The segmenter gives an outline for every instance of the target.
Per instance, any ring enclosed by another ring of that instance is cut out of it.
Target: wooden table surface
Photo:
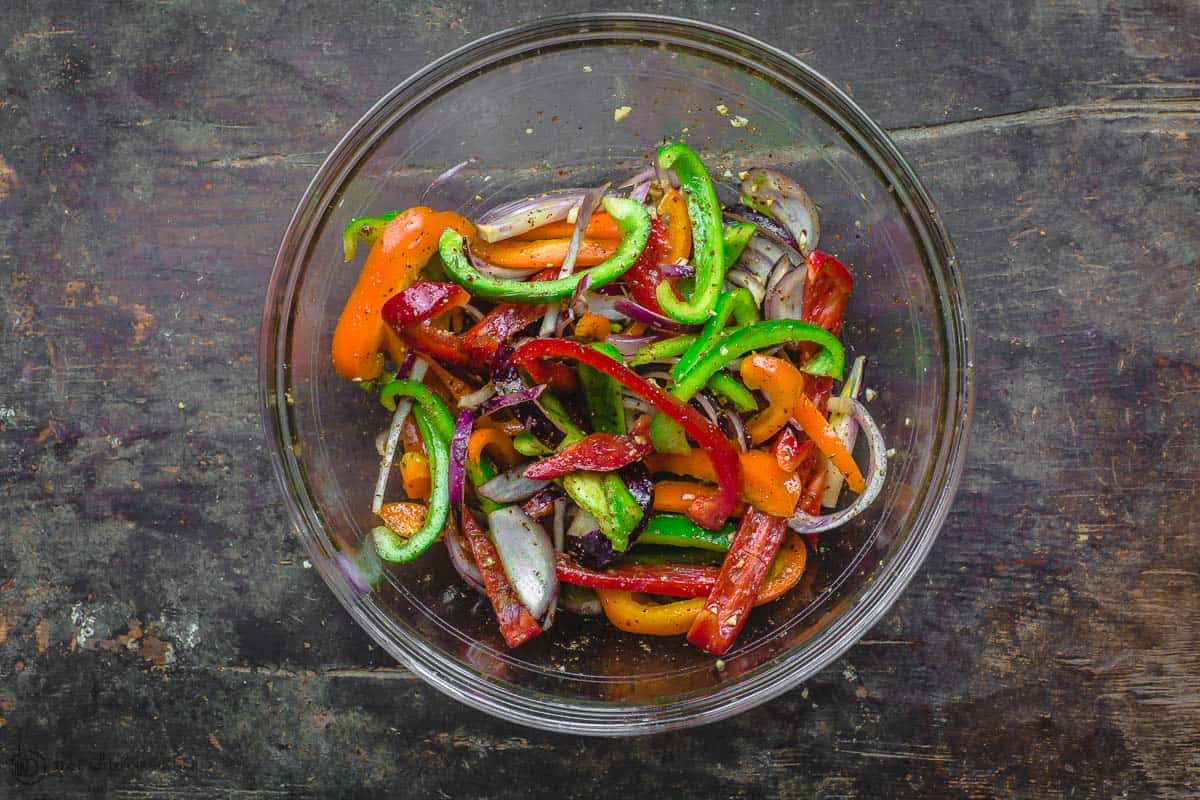
[[[0,364],[0,797],[246,798],[350,796],[619,798],[712,795],[724,797],[1185,797],[1200,794],[1200,445],[1200,5],[1193,0],[766,4],[649,1],[638,7],[726,23],[797,54],[841,86],[889,130],[928,186],[959,249],[973,320],[979,395],[963,488],[933,553],[901,601],[869,637],[805,687],[730,721],[682,733],[614,742],[550,735],[500,722],[448,700],[391,662],[351,622],[305,561],[289,528],[265,452],[256,397],[256,329],[270,264],[294,203],[330,146],[379,95],[438,54],[511,23],[593,6],[585,2],[249,3],[220,0],[201,3],[10,3],[0,19]]]

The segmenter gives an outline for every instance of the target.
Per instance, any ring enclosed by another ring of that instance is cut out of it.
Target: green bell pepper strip
[[[692,230],[693,253],[692,261],[695,268],[694,287],[690,297],[682,301],[675,293],[674,287],[665,281],[658,286],[656,296],[662,309],[667,316],[685,323],[702,324],[708,319],[724,282],[726,270],[724,232],[720,207],[712,181],[698,155],[687,144],[676,143],[663,146],[657,153],[660,167],[674,171],[685,193]]]
[[[590,274],[590,289],[597,289],[619,278],[632,267],[645,247],[651,230],[651,217],[643,205],[627,198],[607,197],[603,200],[604,207],[622,234],[621,242],[608,258],[594,267],[558,279],[542,281],[522,281],[488,277],[479,272],[465,255],[463,248],[464,238],[452,228],[445,229],[439,241],[439,250],[448,277],[468,290],[473,296],[497,302],[540,304],[570,297],[583,277]]]
[[[375,217],[359,217],[351,220],[344,228],[342,237],[344,261],[349,262],[353,260],[356,254],[359,241],[363,241],[373,245],[387,223],[400,214],[401,210],[395,210]]]
[[[749,352],[766,349],[781,344],[806,341],[819,345],[821,350],[801,369],[815,375],[832,377],[840,380],[844,366],[844,349],[837,337],[820,327],[795,320],[771,320],[719,332],[715,342],[691,369],[677,379],[669,393],[685,403],[716,377],[725,365]],[[650,434],[652,443],[659,452],[687,454],[688,445],[673,421],[661,414],[652,419]]]
[[[736,379],[725,373],[718,372],[711,377],[705,387],[711,391],[726,398],[739,412],[753,412],[759,409],[753,393]]]
[[[380,402],[389,412],[395,412],[399,397],[410,397],[428,415],[438,435],[448,442],[452,439],[454,430],[454,421],[444,401],[423,384],[410,380],[393,380],[383,387],[380,394]]]
[[[699,338],[699,334],[683,334],[651,343],[639,349],[631,358],[629,364],[634,367],[641,366],[652,362],[666,359],[681,355]]]
[[[464,465],[467,476],[476,489],[498,475],[498,471],[492,462],[485,455],[481,455],[480,461],[476,463],[467,458]],[[477,493],[476,495],[481,508],[486,515],[501,508],[502,504],[493,501]]]
[[[723,552],[728,550],[736,527],[730,523],[717,531],[709,531],[697,525],[685,516],[678,514],[656,514],[650,518],[638,541],[639,544],[660,545],[683,548],[697,548],[712,551]]]
[[[691,370],[700,359],[713,347],[728,324],[731,316],[738,327],[749,325],[759,321],[759,310],[752,293],[744,288],[737,288],[722,293],[718,299],[712,315],[706,322],[699,336],[683,354],[671,371],[672,377],[677,380]]]
[[[644,512],[618,474],[576,471],[556,480],[573,500],[596,519],[601,531],[617,552],[623,552],[628,548],[629,536],[641,521]],[[543,393],[540,398],[543,410],[566,435],[560,448],[585,438],[584,432],[573,423],[562,404],[550,393]]]
[[[723,234],[724,242],[724,263],[727,270],[736,262],[757,230],[757,226],[748,222],[737,222],[725,226]]]
[[[377,526],[371,531],[376,550],[381,558],[392,563],[408,563],[421,555],[434,543],[445,527],[449,512],[449,439],[442,437],[432,417],[418,398],[418,404],[413,413],[428,456],[431,478],[431,491],[426,518],[421,528],[406,540],[385,526]]]
[[[688,400],[701,388],[725,365],[749,352],[766,349],[782,344],[804,342],[811,342],[819,346],[819,351],[800,369],[813,375],[841,379],[844,367],[844,349],[839,339],[828,331],[817,326],[796,320],[769,320],[723,332],[719,340],[686,374],[682,375],[670,393],[682,401]]]
[[[533,434],[528,431],[522,431],[513,438],[514,449],[519,453],[528,457],[539,457],[551,454],[553,451],[541,443]]]
[[[628,432],[621,386],[616,380],[582,363],[579,368],[579,376],[584,396],[591,418],[593,431],[622,435]],[[605,343],[593,343],[592,348],[609,356],[620,363],[624,362],[619,351],[612,345]]]
[[[613,563],[613,566],[633,565],[642,566],[667,566],[675,564],[681,564],[701,566],[720,566],[724,557],[724,552],[687,547],[674,547],[642,546],[642,540],[639,538],[637,547],[632,548],[629,552]]]

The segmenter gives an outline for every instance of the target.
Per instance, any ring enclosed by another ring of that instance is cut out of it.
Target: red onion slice
[[[802,253],[808,253],[817,247],[820,235],[819,212],[816,205],[802,187],[790,178],[778,172],[762,168],[752,168],[741,184],[742,199],[747,205],[777,220],[785,226],[798,244]]]
[[[691,333],[700,331],[702,326],[678,322],[666,316],[653,311],[631,300],[624,298],[615,304],[616,309],[633,320],[663,330],[682,333]]]
[[[612,345],[624,356],[631,356],[637,352],[642,348],[662,338],[653,334],[630,335],[626,334],[613,334],[608,337],[607,342]]]
[[[421,195],[418,205],[424,205],[427,197],[433,190],[443,185],[463,169],[469,165],[478,162],[477,157],[471,157],[448,169],[433,180],[426,188]]]
[[[885,481],[887,465],[886,446],[882,433],[865,408],[856,400],[850,400],[852,407],[852,415],[858,422],[866,436],[868,445],[870,462],[864,492],[856,498],[850,506],[832,514],[813,517],[798,510],[788,522],[791,528],[800,533],[818,533],[834,529],[845,524],[863,512],[878,496]]]
[[[550,538],[542,526],[516,506],[507,506],[489,513],[488,518],[491,535],[505,573],[521,601],[535,618],[543,618],[548,611],[557,592],[558,584],[553,547]]]
[[[546,224],[567,218],[571,209],[579,205],[587,195],[587,191],[576,189],[550,191],[536,198],[525,198],[507,203],[485,212],[476,220],[476,229],[479,236],[484,242],[493,243],[511,238]]]
[[[469,546],[454,521],[449,520],[444,530],[444,537],[451,562],[457,572],[467,584],[481,593],[487,594],[482,576],[469,549]]]
[[[780,257],[780,259],[767,285],[763,306],[763,316],[768,320],[790,319],[799,320],[803,319],[803,297],[807,276],[807,269],[794,267],[786,255]]]
[[[457,418],[450,447],[449,470],[449,500],[452,513],[456,515],[463,502],[465,478],[465,462],[468,444],[476,413],[470,409],[463,409]]]
[[[523,473],[528,465],[521,464],[498,475],[477,488],[479,495],[498,503],[507,503],[520,502],[528,499],[551,483],[544,480],[533,480],[525,477]]]
[[[556,485],[551,484],[527,499],[521,506],[522,510],[530,516],[537,520],[554,510],[555,502],[564,496],[563,490]]]
[[[694,276],[696,270],[692,265],[684,263],[668,263],[659,263],[659,270],[665,276],[671,278],[688,278]]]

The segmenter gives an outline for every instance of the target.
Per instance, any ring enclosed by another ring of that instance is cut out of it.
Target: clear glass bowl
[[[474,707],[515,722],[562,732],[615,735],[676,729],[728,717],[778,695],[822,669],[850,647],[887,611],[922,563],[947,512],[961,468],[972,410],[972,381],[966,305],[950,242],[928,195],[887,136],[837,88],[795,59],[750,37],[698,22],[634,14],[598,14],[549,19],[496,34],[455,51],[403,82],[371,109],[336,146],[303,196],[283,240],[267,292],[259,350],[261,395],[269,445],[292,520],[314,566],[353,618],[389,653],[439,690]],[[524,194],[627,177],[647,165],[660,142],[682,136],[700,151],[712,173],[731,191],[741,169],[765,164],[793,175],[822,207],[822,247],[851,265],[857,280],[844,332],[849,356],[867,355],[867,384],[879,393],[871,408],[895,452],[882,498],[857,522],[824,537],[805,579],[789,596],[756,610],[723,665],[677,638],[644,638],[620,632],[603,620],[560,614],[553,631],[514,652],[505,651],[487,603],[461,585],[440,545],[412,565],[389,568],[385,582],[371,594],[358,594],[334,562],[337,551],[354,553],[373,524],[370,503],[378,461],[373,440],[389,421],[377,402],[335,375],[329,356],[332,330],[359,268],[342,262],[340,232],[350,218],[418,204],[431,179],[469,156],[480,160],[423,202],[467,212]],[[613,110],[628,105],[633,111],[618,123]]]

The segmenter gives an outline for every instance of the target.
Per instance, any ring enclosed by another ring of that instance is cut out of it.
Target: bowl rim
[[[272,464],[293,527],[319,574],[351,616],[387,653],[441,692],[465,704],[508,721],[555,732],[611,736],[660,732],[709,723],[736,715],[789,690],[838,659],[887,613],[925,560],[948,513],[962,474],[974,407],[974,364],[966,297],[955,251],[933,201],[892,140],[860,107],[820,73],[785,52],[750,35],[712,23],[663,15],[626,12],[595,12],[552,16],[513,26],[465,44],[420,69],[383,96],[346,132],[322,163],[301,198],[284,234],[268,283],[259,333],[259,401]],[[291,422],[285,396],[288,387],[286,353],[292,321],[291,309],[302,270],[293,269],[314,238],[313,220],[325,216],[320,199],[341,186],[373,142],[382,118],[396,116],[405,95],[429,95],[469,72],[547,46],[545,36],[556,32],[561,42],[628,39],[634,31],[709,52],[728,60],[739,60],[733,44],[754,56],[740,59],[753,67],[792,73],[820,93],[824,112],[893,182],[933,276],[948,367],[942,398],[944,413],[924,499],[915,508],[911,533],[874,582],[861,591],[861,600],[809,639],[804,650],[816,653],[804,663],[793,663],[798,651],[784,653],[699,695],[682,695],[664,702],[626,704],[566,700],[550,693],[520,690],[478,672],[411,637],[391,638],[386,629],[396,627],[379,606],[356,593],[321,544],[322,519],[304,498],[302,470],[291,446]]]

